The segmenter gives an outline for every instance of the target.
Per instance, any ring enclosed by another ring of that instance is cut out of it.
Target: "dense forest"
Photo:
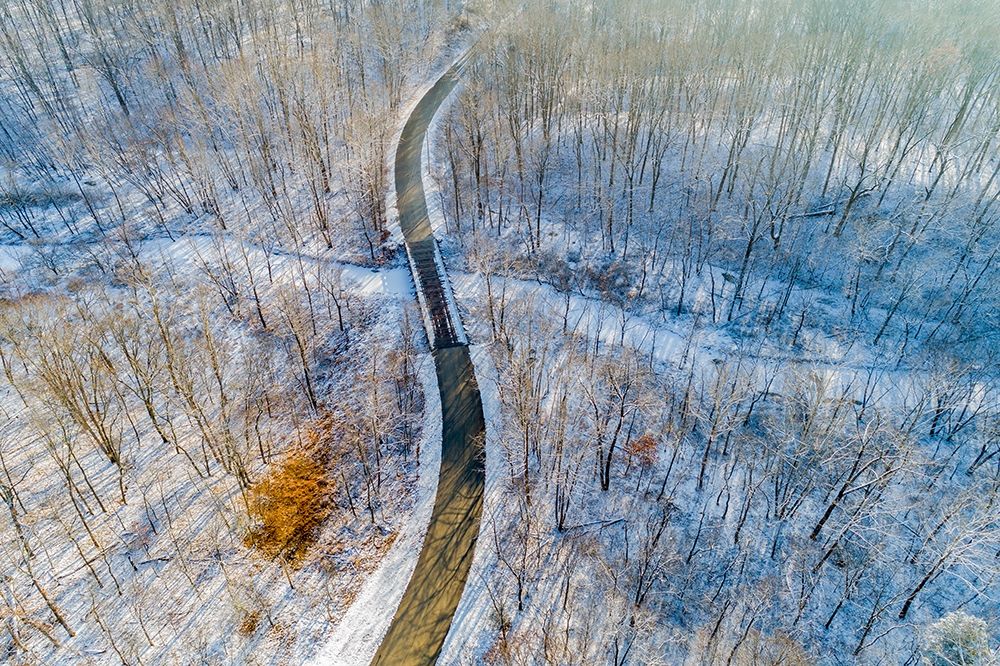
[[[371,266],[406,280],[388,225],[386,173],[404,93],[424,80],[460,22],[458,5],[421,2],[106,2],[102,0],[30,0],[7,3],[0,17],[0,277],[0,388],[3,616],[0,659],[12,663],[288,663],[304,661],[337,623],[364,577],[377,565],[412,508],[424,423],[420,326],[409,289],[372,283]]]
[[[992,663],[1000,609],[1000,452],[997,381],[1000,302],[1000,68],[997,6],[993,3],[697,2],[650,1],[622,3],[533,2],[482,41],[463,73],[463,86],[436,132],[432,161],[442,235],[466,317],[490,353],[499,408],[494,431],[496,489],[487,501],[484,607],[477,657],[496,663]]]
[[[468,335],[486,422],[484,504],[472,569],[438,664],[876,664],[989,665],[1000,657],[1000,6],[989,0],[688,0],[570,1],[320,0],[11,0],[0,14],[0,388],[0,659],[18,664],[369,663],[379,636],[347,640],[391,621],[426,529],[442,446],[439,385],[398,222],[392,170],[401,128],[420,96],[454,62],[458,83],[429,131],[422,169],[443,272]]]

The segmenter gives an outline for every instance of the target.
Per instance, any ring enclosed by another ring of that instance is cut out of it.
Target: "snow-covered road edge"
[[[485,421],[486,437],[484,448],[486,477],[479,535],[471,567],[463,594],[452,620],[451,626],[437,661],[442,666],[470,663],[471,656],[482,651],[469,644],[469,640],[484,641],[492,639],[494,618],[486,601],[488,593],[484,587],[488,572],[492,569],[496,561],[492,544],[493,515],[502,500],[499,496],[503,471],[499,437],[500,407],[497,371],[487,345],[469,346],[472,362],[481,397]]]
[[[428,352],[421,357],[419,377],[425,398],[424,419],[420,447],[420,465],[412,515],[402,523],[399,535],[374,572],[368,576],[355,599],[323,646],[307,663],[313,666],[359,666],[370,663],[391,623],[417,561],[431,516],[435,498],[441,459],[442,418],[440,397],[433,358]]]

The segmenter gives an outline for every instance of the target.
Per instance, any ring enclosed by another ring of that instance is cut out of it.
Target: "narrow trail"
[[[482,404],[466,340],[457,311],[450,304],[450,290],[430,224],[422,177],[421,155],[427,128],[441,103],[453,91],[462,65],[461,61],[448,70],[418,103],[403,128],[395,158],[395,179],[399,217],[436,368],[443,418],[441,467],[434,508],[418,561],[392,622],[374,658],[372,664],[399,666],[434,664],[440,652],[465,587],[479,531],[484,489],[483,444],[485,428]]]

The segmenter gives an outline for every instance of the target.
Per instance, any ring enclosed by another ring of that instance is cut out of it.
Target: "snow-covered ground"
[[[432,361],[426,352],[417,356],[420,395],[427,399],[422,418],[412,425],[419,439],[420,463],[397,464],[395,452],[385,470],[392,475],[378,503],[379,526],[369,531],[366,514],[352,519],[342,496],[335,516],[318,536],[315,551],[296,572],[256,555],[241,542],[248,523],[237,484],[206,458],[212,476],[202,478],[182,455],[162,448],[140,408],[128,415],[114,407],[108,421],[128,429],[121,434],[126,504],[118,503],[114,470],[80,433],[74,446],[80,467],[69,471],[81,494],[74,499],[84,514],[76,520],[59,480],[57,449],[47,449],[42,419],[57,418],[61,411],[34,400],[36,369],[13,369],[18,391],[5,381],[0,406],[7,417],[0,452],[21,503],[15,513],[30,547],[46,554],[46,564],[33,570],[76,637],[58,639],[60,647],[40,645],[30,628],[33,614],[46,612],[24,578],[11,578],[20,614],[10,629],[42,662],[69,654],[98,661],[120,649],[125,658],[181,663],[199,660],[254,663],[271,655],[281,661],[300,662],[329,640],[329,632],[360,624],[339,622],[351,598],[372,598],[400,565],[412,566],[433,493],[440,436],[440,412]],[[194,236],[141,243],[136,259],[152,277],[169,276],[155,291],[173,326],[184,318],[185,330],[214,335],[215,360],[191,368],[176,349],[174,372],[191,372],[195,401],[213,404],[208,378],[216,361],[225,395],[242,395],[251,357],[260,370],[273,367],[276,386],[265,388],[273,413],[256,424],[269,460],[277,466],[291,446],[314,427],[295,385],[295,373],[267,332],[255,328],[248,293],[240,289],[229,314],[214,290],[218,268],[243,255],[261,281],[257,286],[268,325],[277,327],[281,311],[275,301],[291,290],[335,276],[350,336],[331,360],[343,375],[318,370],[320,401],[338,409],[365,398],[351,373],[364,370],[364,359],[376,353],[382,366],[400,340],[405,313],[413,298],[408,271],[397,265],[374,270],[320,257],[297,257],[243,245],[235,238]],[[0,260],[8,269],[9,300],[5,302],[5,335],[25,317],[41,328],[46,340],[60,341],[82,329],[58,282],[40,293],[26,289],[32,269],[21,266],[26,253],[20,246],[7,246]],[[195,423],[157,387],[154,402],[169,426],[168,436],[191,455],[201,455]],[[123,304],[127,332],[133,307],[143,310],[142,290],[131,296],[77,283],[74,293],[86,302],[97,299],[88,312],[97,317],[104,295]],[[337,339],[332,301],[316,292],[314,305],[322,309],[323,333]],[[267,470],[253,447],[246,452],[250,479],[257,479]],[[203,418],[210,429],[240,428],[239,421],[223,421],[212,407]],[[361,587],[385,556],[390,559],[375,587]],[[6,550],[5,570],[19,561],[17,544]],[[65,332],[55,329],[49,313],[67,316]],[[117,627],[117,638],[110,638],[100,627],[106,622]],[[197,351],[179,336],[173,342],[192,355]],[[354,609],[366,627],[374,627],[371,615]],[[89,334],[104,337],[104,319]],[[90,343],[75,336],[81,354]],[[85,524],[101,551],[87,541]],[[99,571],[80,559],[100,561]],[[344,353],[354,354],[352,360],[335,358]],[[123,605],[116,588],[130,599]],[[359,636],[356,650],[366,649]]]
[[[507,136],[486,150],[486,191],[507,193],[508,226],[482,233],[457,235],[443,208],[453,203],[441,114],[424,158],[430,213],[474,349],[487,418],[487,470],[490,479],[475,564],[440,661],[447,664],[622,663],[916,663],[931,625],[958,607],[985,618],[993,645],[1000,641],[1000,578],[987,543],[996,538],[994,468],[974,468],[974,459],[993,450],[999,406],[995,371],[979,369],[963,343],[953,356],[915,343],[913,332],[951,324],[926,320],[926,312],[896,310],[886,294],[871,294],[854,313],[856,288],[847,286],[833,264],[852,260],[831,243],[817,243],[807,264],[832,267],[792,279],[774,267],[788,260],[774,240],[774,258],[750,267],[739,307],[730,308],[747,224],[736,209],[722,216],[735,251],[713,249],[695,270],[684,266],[671,235],[685,237],[669,210],[684,209],[689,190],[665,188],[645,241],[654,258],[636,252],[620,258],[631,281],[617,294],[600,292],[600,281],[621,265],[600,263],[609,253],[598,241],[599,215],[573,206],[576,165],[569,159],[551,161],[542,223],[543,253],[531,255],[518,205]],[[608,434],[601,423],[606,398],[631,390],[632,421],[618,422],[628,443],[649,434],[656,450],[647,468],[638,452],[617,453],[609,489],[599,487],[597,459]],[[453,149],[458,151],[466,218],[474,214],[471,167],[466,159],[472,129],[453,117]],[[569,492],[570,525],[556,530],[553,514]],[[822,438],[801,427],[813,418],[830,419]],[[855,455],[863,474],[841,487]],[[768,145],[768,129],[755,128],[758,143]],[[524,101],[498,83],[493,93]],[[599,158],[584,150],[585,183],[590,162]],[[535,135],[524,136],[530,163]],[[784,315],[767,316],[780,304]],[[969,182],[984,185],[982,172]]]
[[[410,273],[388,238],[380,266],[357,265],[367,257],[350,248],[359,240],[342,234],[330,248],[308,228],[295,244],[264,222],[272,214],[243,187],[246,223],[222,229],[212,222],[234,212],[224,208],[218,218],[175,212],[160,226],[146,224],[155,216],[144,196],[125,182],[113,196],[88,181],[96,214],[106,221],[124,210],[141,210],[129,224],[97,234],[86,217],[82,204],[28,210],[44,237],[36,242],[12,242],[0,247],[4,358],[10,359],[7,335],[21,325],[20,312],[48,329],[48,313],[66,315],[64,336],[77,336],[81,353],[88,345],[79,316],[103,316],[119,309],[154,348],[159,344],[151,308],[156,303],[177,355],[169,374],[160,357],[151,361],[157,384],[153,401],[170,439],[195,458],[203,472],[187,469],[188,459],[175,451],[163,452],[141,409],[114,412],[114,428],[122,428],[126,505],[110,506],[117,489],[106,459],[89,447],[77,451],[82,467],[70,470],[70,482],[86,487],[77,498],[87,521],[59,521],[56,514],[73,515],[52,465],[60,459],[45,446],[51,407],[33,400],[36,377],[12,370],[31,407],[26,408],[6,381],[0,406],[7,417],[0,452],[23,504],[16,513],[32,551],[46,553],[46,566],[33,571],[75,636],[67,639],[29,583],[17,543],[7,551],[1,568],[12,575],[7,600],[15,615],[9,625],[15,653],[47,663],[69,656],[102,662],[114,653],[127,662],[301,663],[323,648],[317,659],[365,663],[393,614],[399,596],[385,593],[394,585],[400,595],[416,558],[433,499],[440,448],[440,409],[432,359],[420,349]],[[349,424],[354,409],[361,418],[392,418],[373,515],[369,526],[362,470],[335,434],[331,447],[344,457],[330,483],[335,509],[299,568],[266,559],[246,547],[246,494],[203,451],[196,425],[235,435],[252,483],[267,476],[300,443],[339,419]],[[397,364],[415,344],[416,410],[401,418],[418,438],[420,463],[399,448],[399,417],[386,397],[401,398]],[[302,366],[308,365],[323,415],[314,415],[305,400]],[[328,213],[351,223],[345,200],[334,192]],[[255,423],[237,418],[256,404],[265,410]],[[244,392],[256,402],[237,408],[227,401]],[[199,358],[189,367],[176,365],[189,350]],[[190,373],[194,400],[185,401],[186,373]],[[304,191],[294,190],[291,197],[304,204]],[[84,445],[83,433],[63,433]],[[90,334],[104,336],[104,319]],[[422,86],[422,68],[410,73]]]
[[[476,366],[487,417],[487,470],[489,479],[481,534],[473,569],[440,663],[473,664],[497,656],[497,639],[504,621],[512,623],[510,640],[522,646],[521,657],[532,660],[541,637],[530,628],[548,627],[549,618],[561,618],[573,639],[566,644],[600,662],[602,649],[580,638],[581,634],[607,635],[615,616],[583,612],[598,601],[586,595],[599,592],[599,561],[580,554],[577,538],[603,540],[611,549],[624,548],[623,534],[612,527],[633,511],[645,511],[642,502],[627,497],[604,496],[590,484],[581,481],[577,519],[592,525],[559,537],[546,525],[538,525],[529,567],[526,610],[515,614],[509,566],[497,558],[498,548],[505,550],[525,519],[512,467],[519,464],[518,453],[507,448],[519,431],[511,429],[511,404],[502,405],[497,393],[499,380],[490,354],[506,355],[499,345],[474,345]],[[868,367],[851,365],[850,359],[806,361],[791,356],[747,363],[758,377],[767,377],[762,364],[782,369],[766,388],[771,393],[795,394],[800,376],[826,377],[819,383],[834,395],[850,386],[856,400],[873,399],[875,408],[889,413],[915,400],[925,386],[921,371],[878,372],[873,384],[865,384]],[[691,337],[636,317],[625,328],[624,344],[667,374],[694,372],[710,378],[718,361],[733,357],[737,346],[724,335]],[[598,299],[574,296],[569,301],[569,329],[593,349],[598,341],[610,355],[622,345],[620,311]],[[505,295],[510,320],[561,321],[565,301],[547,285],[508,278]],[[674,628],[645,635],[636,647],[638,663],[670,664],[696,651],[704,635]],[[663,472],[668,462],[675,469],[669,495],[678,510],[698,506],[704,496],[696,487],[689,470],[697,468],[697,457],[683,451],[672,461],[665,450],[644,485]],[[474,339],[490,338],[483,303],[486,297],[482,277],[452,270],[458,300]],[[682,558],[693,539],[698,517],[679,515],[673,520],[671,548],[679,548]],[[713,536],[733,530],[737,516],[726,504],[710,521]],[[548,524],[552,496],[551,487],[537,490],[532,518]],[[549,383],[539,389],[548,396],[560,381],[562,352],[553,357]],[[579,590],[576,615],[566,618],[561,600],[570,588]],[[822,587],[812,595],[811,603],[836,605],[836,588]],[[785,526],[789,533],[810,530],[811,512]],[[969,409],[996,410],[990,394],[978,394]],[[884,655],[905,647],[915,634],[897,633],[902,643],[890,643]],[[849,602],[845,615],[864,612],[864,597]],[[915,616],[918,628],[934,620],[929,607]],[[683,566],[673,572],[679,586],[697,569],[686,572]],[[560,346],[538,341],[538,346],[554,354]],[[730,493],[713,483],[711,493]],[[547,414],[554,406],[548,398],[543,404]],[[503,282],[497,278],[494,294],[501,292]],[[707,548],[722,547],[715,537]],[[900,502],[911,492],[903,487]],[[645,491],[656,496],[656,486]]]
[[[662,72],[696,54],[661,93],[701,92],[698,72],[753,130],[742,147],[726,115],[690,113],[698,95],[677,104],[655,211],[640,174],[636,209],[624,206],[623,174],[638,163],[614,150],[597,155],[598,134],[641,117],[598,99],[617,86],[583,81],[620,68],[577,67],[555,103],[559,115],[581,102],[604,120],[589,124],[596,148],[552,159],[537,249],[520,212],[489,237],[449,237],[443,123],[461,88],[436,117],[422,161],[430,215],[468,332],[487,422],[486,500],[472,572],[439,661],[443,664],[916,663],[931,624],[956,608],[982,616],[993,644],[1000,640],[998,393],[995,366],[995,224],[995,68],[978,80],[958,74],[978,58],[973,30],[949,35],[947,10],[917,31],[873,5],[864,24],[892,28],[874,38],[882,56],[856,69],[883,78],[848,125],[910,100],[910,81],[942,97],[897,126],[848,128],[842,145],[820,139],[837,123],[826,112],[848,105],[835,84],[842,54],[821,42],[803,64],[818,85],[795,86],[797,57],[754,68],[773,89],[767,98],[728,94],[741,75],[698,60],[717,47],[674,36]],[[401,118],[465,48],[458,39],[445,49],[441,30],[412,39],[431,10],[421,3],[412,24],[398,22],[400,6],[375,2],[346,21],[321,5],[283,6],[252,19],[222,5],[213,23],[230,11],[235,35],[205,30],[200,5],[133,8],[174,40],[134,37],[112,12],[92,25],[25,5],[9,7],[16,38],[0,47],[0,361],[0,472],[3,529],[0,658],[37,663],[368,663],[414,567],[434,498],[441,424],[433,364],[423,349],[393,210],[392,149],[387,154],[388,236],[370,250],[360,238],[369,125],[385,109],[378,88],[408,60],[386,44],[442,55],[404,68]],[[328,441],[335,512],[298,568],[261,557],[247,546],[252,488],[306,441]],[[574,14],[525,18],[516,47],[490,54],[513,68],[508,99],[535,109],[551,82],[527,48],[572,45],[546,54],[580,58],[588,23],[609,30],[633,5],[570,4]],[[530,181],[538,128],[507,129],[499,112],[488,187],[516,206],[510,141],[524,141]],[[778,184],[757,177],[785,140],[810,156],[803,200],[782,185],[800,172],[791,148]],[[773,22],[785,39],[837,35],[794,13],[802,21]],[[850,217],[843,196],[872,182],[888,196],[863,198]],[[598,163],[613,175],[579,176],[595,187],[578,207],[577,171]],[[661,36],[688,19],[681,13],[637,22]],[[737,63],[775,33],[765,31],[732,53]],[[760,29],[761,6],[751,2],[740,27]],[[610,232],[635,212],[631,245]],[[913,79],[891,70],[900,52],[913,63]],[[328,25],[348,26],[349,37],[326,45]],[[904,130],[929,139],[897,153]],[[486,276],[476,254],[504,252]],[[399,398],[408,373],[418,378],[407,407]],[[844,234],[819,232],[844,211]],[[647,53],[626,42],[624,66]],[[573,146],[571,113],[558,140]],[[407,431],[419,441],[419,463],[407,449]],[[795,118],[808,118],[794,137],[783,132]],[[470,103],[490,107],[507,98],[485,96]],[[723,32],[726,21],[686,24]],[[358,55],[371,71],[348,73]],[[524,211],[535,195],[521,182]],[[957,111],[964,92],[977,101]]]

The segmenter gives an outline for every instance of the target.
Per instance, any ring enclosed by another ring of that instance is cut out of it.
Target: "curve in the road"
[[[447,278],[444,274],[429,220],[422,178],[421,155],[427,128],[437,109],[455,87],[461,64],[450,68],[420,100],[404,126],[396,152],[395,179],[399,217],[435,361],[441,399],[443,424],[441,466],[435,504],[417,564],[389,629],[374,658],[372,664],[399,666],[434,664],[440,652],[468,578],[479,529],[485,479],[482,450],[485,428],[481,399],[458,313],[448,306]]]

